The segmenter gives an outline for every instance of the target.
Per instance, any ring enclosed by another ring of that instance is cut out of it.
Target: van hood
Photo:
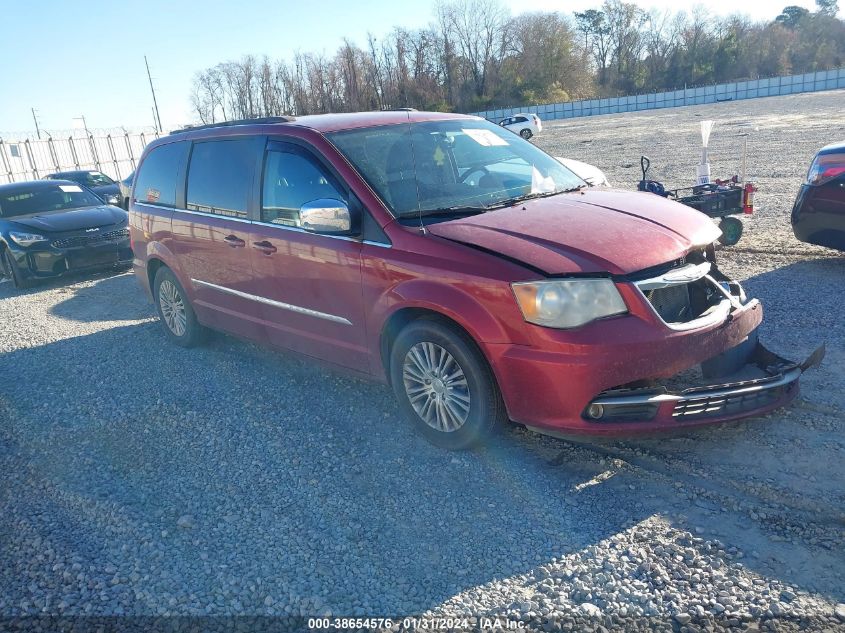
[[[628,274],[680,258],[695,248],[709,245],[718,238],[721,232],[707,216],[688,207],[647,192],[633,192],[601,188],[542,198],[477,215],[429,225],[427,229],[434,235],[497,253],[549,274],[594,273]]]
[[[101,205],[94,207],[87,207],[68,210],[9,217],[7,221],[35,230],[45,232],[63,232],[126,223],[128,216],[124,211],[115,207],[106,205]]]

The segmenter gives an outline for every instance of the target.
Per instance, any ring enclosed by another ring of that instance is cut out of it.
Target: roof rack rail
[[[258,124],[269,124],[286,123],[295,121],[295,117],[291,116],[279,116],[275,117],[268,117],[248,119],[234,120],[195,126],[189,126],[176,130],[172,130],[169,134],[175,134],[183,132],[223,127],[227,127],[243,125]]]

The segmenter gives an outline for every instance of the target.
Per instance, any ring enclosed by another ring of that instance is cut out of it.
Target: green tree
[[[606,15],[602,10],[590,9],[580,13],[575,13],[578,31],[584,33],[585,39],[585,49],[590,51],[598,68],[598,78],[599,84],[604,85],[607,80],[607,71],[608,61],[611,49],[610,44],[610,28]]]
[[[818,8],[818,13],[831,17],[835,17],[838,12],[838,4],[837,0],[816,0],[816,4]]]
[[[794,29],[798,25],[800,21],[810,13],[807,9],[799,6],[792,5],[785,7],[780,15],[776,17],[775,21],[788,28]],[[819,1],[826,1],[824,0],[816,0]]]

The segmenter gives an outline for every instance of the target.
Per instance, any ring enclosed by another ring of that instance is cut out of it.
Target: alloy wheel
[[[167,326],[173,334],[179,337],[185,334],[187,326],[187,316],[184,301],[179,291],[173,282],[166,278],[159,286],[159,302],[163,318]]]
[[[462,428],[470,411],[470,394],[466,376],[463,370],[455,359],[446,349],[432,342],[420,342],[410,348],[405,357],[403,365],[403,379],[406,394],[415,412],[430,427],[443,432],[452,432]]]

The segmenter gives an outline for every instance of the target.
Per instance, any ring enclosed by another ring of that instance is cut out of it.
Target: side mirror
[[[346,203],[340,200],[328,198],[323,198],[310,201],[303,204],[300,209],[300,227],[310,232],[337,235],[350,233],[352,229],[352,218],[349,208]]]

